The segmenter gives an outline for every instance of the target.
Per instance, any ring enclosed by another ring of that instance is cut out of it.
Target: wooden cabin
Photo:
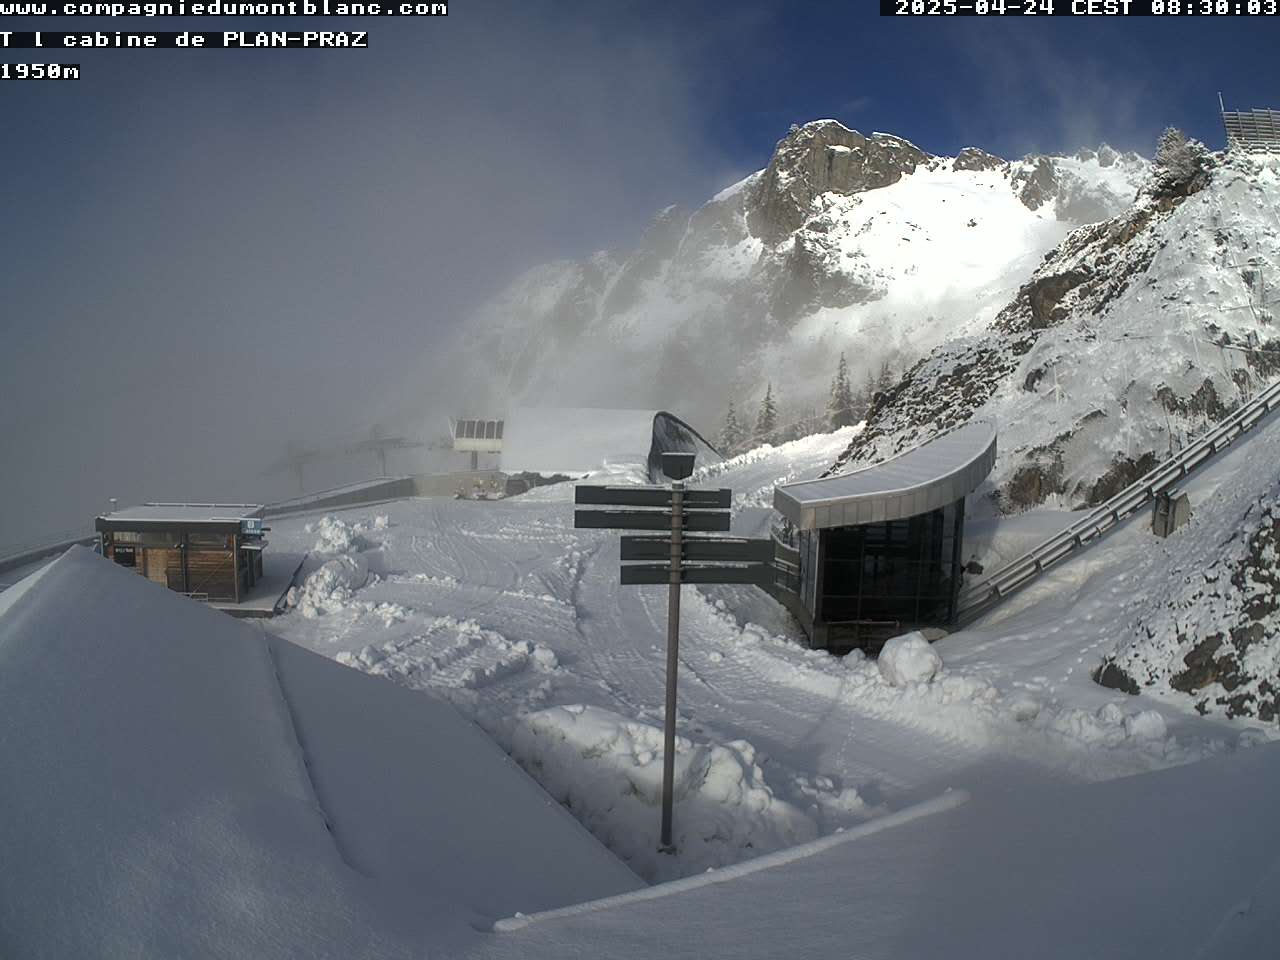
[[[95,523],[102,554],[122,566],[133,568],[138,574],[197,600],[239,603],[263,577],[264,517],[263,505],[221,504],[147,503],[97,517]]]

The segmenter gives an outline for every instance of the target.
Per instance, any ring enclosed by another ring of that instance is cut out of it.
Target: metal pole
[[[659,852],[674,854],[676,850],[672,840],[673,794],[679,626],[682,548],[682,517],[684,484],[680,481],[673,481],[671,487],[672,513],[668,625],[664,741],[661,832]]]

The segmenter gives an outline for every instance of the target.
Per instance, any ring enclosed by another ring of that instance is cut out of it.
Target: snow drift
[[[648,879],[661,879],[737,862],[748,849],[753,856],[816,838],[819,825],[801,810],[777,796],[767,782],[756,750],[749,742],[707,743],[677,737],[674,788],[674,841],[680,852],[680,862],[656,852],[662,781],[663,728],[631,720],[600,708],[571,705],[546,709],[521,718],[512,737],[512,753],[549,791],[569,807],[592,832]]]

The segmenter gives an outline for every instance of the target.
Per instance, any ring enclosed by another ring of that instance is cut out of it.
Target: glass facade
[[[962,536],[964,503],[962,499],[946,507],[913,517],[879,523],[822,529],[812,535],[819,540],[816,558],[802,547],[803,564],[813,570],[801,579],[805,600],[817,620],[829,625],[901,625],[946,624],[954,619],[960,568],[960,541]]]
[[[498,420],[483,420],[467,419],[456,421],[454,436],[458,439],[481,439],[502,440],[504,421]]]

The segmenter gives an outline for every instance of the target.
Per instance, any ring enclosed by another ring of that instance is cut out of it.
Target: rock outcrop
[[[793,127],[789,135],[777,143],[774,154],[754,190],[747,222],[752,233],[768,243],[774,243],[801,227],[808,218],[814,198],[828,192],[846,196],[891,185],[929,159],[928,155],[904,139],[880,133],[867,137],[831,119]]]

